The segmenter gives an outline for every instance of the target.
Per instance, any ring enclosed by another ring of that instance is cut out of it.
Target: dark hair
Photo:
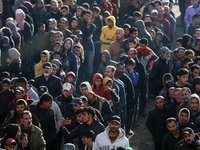
[[[93,142],[95,139],[95,134],[93,130],[85,130],[82,134],[82,136],[85,136],[87,138],[91,138]]]
[[[195,45],[196,47],[199,42],[200,44],[200,37],[198,37],[195,42]]]
[[[1,77],[8,78],[10,79],[10,73],[6,71],[5,71],[1,73]]]
[[[198,64],[196,63],[200,60],[200,56],[197,56],[194,61],[195,64]]]
[[[194,56],[195,54],[193,50],[189,49],[187,50],[185,50],[185,56],[187,56],[191,54]]]
[[[126,61],[126,65],[135,65],[136,64],[135,60],[131,58],[132,59],[129,59]]]
[[[121,65],[125,66],[124,62],[119,62],[118,64],[117,62],[117,68],[120,64]]]
[[[196,69],[200,70],[200,66],[196,64],[195,64],[191,66],[191,72],[195,71],[193,70]]]
[[[82,96],[80,97],[79,97],[82,101],[84,103],[88,103],[88,100],[86,96]]]
[[[183,112],[188,114],[190,113],[186,110],[186,108],[182,110],[179,112],[181,113]]]
[[[173,117],[169,117],[168,119],[167,117],[166,124],[173,122],[175,122],[175,124],[177,124],[177,120]]]
[[[27,110],[24,110],[21,115],[22,120],[23,119],[24,114],[30,114],[32,116],[31,112]]]
[[[182,37],[180,37],[176,39],[176,42],[180,42],[182,45]]]
[[[76,43],[73,47],[73,49],[76,48],[82,48],[78,45]]]
[[[26,133],[22,133],[20,137],[21,142],[22,140],[23,137],[28,137],[28,135]]]
[[[68,12],[69,8],[67,5],[65,5],[61,7],[61,11],[62,9],[66,9]]]
[[[186,75],[187,74],[188,76],[189,72],[186,68],[182,68],[178,70],[178,74],[177,75],[181,77],[182,75]]]
[[[15,83],[19,83],[24,85],[25,87],[28,83],[25,77],[21,77],[17,79]]]
[[[102,10],[98,7],[96,6],[92,8],[93,13],[94,12],[96,12],[100,13],[101,11]]]
[[[74,116],[78,115],[78,114],[82,113],[84,108],[82,107],[81,107],[74,112]]]
[[[127,42],[130,43],[137,44],[137,43],[135,39],[131,39]]]
[[[93,108],[90,106],[88,106],[84,108],[82,112],[87,112],[89,116],[89,114],[91,114],[93,119],[94,115],[95,117],[95,112]]]
[[[91,10],[85,10],[85,14],[91,14],[92,16],[92,14]]]
[[[46,24],[42,23],[39,23],[36,25],[38,29],[39,28],[42,26]]]
[[[181,90],[181,92],[185,90],[187,90],[191,95],[191,90],[187,87],[183,87]]]
[[[155,36],[160,35],[163,37],[164,33],[163,35],[163,32],[159,31],[155,34],[157,35]]]
[[[148,4],[154,7],[154,2],[153,0],[151,3]]]
[[[10,79],[6,78],[2,81],[2,84],[8,84],[10,87],[11,83]]]
[[[131,27],[129,34],[133,34],[131,33],[135,32],[139,30],[135,27]]]
[[[91,6],[87,3],[83,3],[81,6],[86,9],[89,9],[90,7]]]
[[[150,27],[154,25],[150,22],[146,22],[145,25],[145,27]]]
[[[133,14],[133,17],[141,17],[142,15],[139,11],[135,11]]]
[[[183,65],[189,62],[191,62],[193,61],[189,58],[184,58],[183,61]]]
[[[76,35],[71,35],[70,38],[76,42],[77,43],[78,43],[78,39]]]
[[[199,19],[200,16],[199,13],[195,13],[192,17],[192,21],[195,19]]]
[[[46,93],[44,93],[41,97],[39,102],[37,103],[40,105],[44,104],[43,103],[43,101],[47,102],[53,100],[53,98],[50,94]]]
[[[162,4],[163,3],[159,0],[155,0],[157,1],[154,1],[154,4],[158,3],[160,7]]]
[[[146,38],[142,38],[140,41],[140,44],[143,44],[148,45],[148,40]]]
[[[81,9],[83,12],[84,8],[82,6],[78,6],[77,9]]]

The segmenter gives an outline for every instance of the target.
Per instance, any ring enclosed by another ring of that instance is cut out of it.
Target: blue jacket
[[[127,68],[125,68],[125,72],[131,79],[133,86],[136,87],[139,77],[139,74],[134,70],[136,69],[134,69],[132,74],[130,74]]]

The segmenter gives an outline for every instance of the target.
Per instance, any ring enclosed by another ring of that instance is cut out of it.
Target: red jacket
[[[106,94],[104,88],[103,81],[103,77],[100,73],[96,73],[93,78],[92,91],[96,94],[100,96],[105,98]],[[99,90],[96,89],[95,84],[95,80],[98,78],[100,78],[102,82],[101,86]]]

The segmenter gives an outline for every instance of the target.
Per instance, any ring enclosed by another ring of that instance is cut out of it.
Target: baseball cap
[[[155,9],[154,8],[151,12],[151,14],[156,13],[158,14],[158,11]]]
[[[79,98],[74,98],[71,103],[73,105],[82,104],[82,100]]]
[[[187,127],[183,129],[183,134],[194,134],[194,132],[191,128]]]
[[[52,64],[49,62],[45,62],[42,67],[43,68],[52,68]]]
[[[39,86],[38,90],[38,94],[42,94],[46,92],[48,92],[48,88],[45,86]]]
[[[63,90],[65,90],[70,91],[71,89],[71,84],[67,83],[64,83],[63,86]]]
[[[20,87],[16,87],[15,92],[24,93],[24,88],[19,86]]]
[[[121,124],[121,118],[119,116],[115,115],[111,117],[110,122],[114,122],[115,121],[120,124]]]
[[[12,138],[8,138],[5,143],[7,145],[12,145],[10,144],[15,145],[16,145],[16,141]]]
[[[168,47],[164,46],[160,49],[161,54],[162,53],[171,53],[172,52],[171,49],[170,51]]]

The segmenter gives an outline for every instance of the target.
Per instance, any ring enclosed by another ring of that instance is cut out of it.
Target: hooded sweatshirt
[[[101,55],[105,55],[106,57],[106,63],[101,62],[99,65],[98,72],[99,73],[103,75],[104,75],[105,70],[108,65],[111,65],[115,67],[117,66],[117,62],[111,60],[110,54],[108,50],[104,50],[101,54]]]
[[[101,46],[101,52],[103,52],[105,50],[109,50],[109,49],[111,42],[115,40],[116,38],[116,34],[117,26],[115,25],[116,23],[115,17],[114,16],[110,16],[106,18],[106,22],[108,25],[108,19],[113,21],[113,23],[114,23],[112,28],[111,29],[107,26],[109,25],[103,27],[102,30],[100,38]]]
[[[35,24],[42,23],[46,23],[47,18],[47,14],[46,10],[44,6],[44,1],[42,0],[37,0],[36,5],[33,9],[34,9],[34,11],[32,15],[33,19]],[[42,5],[42,8],[40,9],[38,9],[37,5],[40,1]]]
[[[93,150],[98,150],[102,149],[102,150],[106,149],[104,150],[110,149],[108,150],[113,149],[118,149],[116,148],[121,147],[125,148],[129,147],[129,141],[126,137],[125,135],[125,131],[121,128],[119,130],[119,134],[116,140],[112,143],[109,137],[109,130],[110,130],[109,126],[107,127],[106,127],[105,131],[97,135],[97,136],[95,140],[95,144],[93,148]]]
[[[5,67],[6,63],[6,59],[10,57],[9,56],[8,50],[11,48],[9,44],[9,38],[7,36],[3,36],[0,40],[0,44],[1,54],[1,64],[3,68]],[[8,42],[8,45],[5,47],[3,47],[3,43],[5,43]]]
[[[35,65],[35,77],[43,74],[43,70],[42,65],[43,67],[43,61],[42,63],[41,59],[39,63]],[[49,62],[50,54],[48,50],[45,50],[41,52],[41,54],[44,53],[46,53],[47,57],[47,62]]]
[[[81,87],[82,85],[86,85],[88,89],[88,92],[92,91],[92,88],[89,82],[85,81],[86,82],[82,82],[80,86],[80,90],[81,92]],[[83,93],[82,92],[82,94],[83,94]]]
[[[200,104],[198,107],[198,110],[195,112],[192,111],[190,105],[190,103],[191,99],[195,98],[199,101],[199,105],[200,103],[200,99],[198,95],[197,94],[193,94],[189,97],[188,104],[188,108],[190,112],[190,120],[193,122],[195,122],[195,118],[196,118],[198,113],[200,110]]]
[[[75,55],[72,51],[74,43],[72,39],[70,38],[66,38],[63,44],[63,59],[62,59],[64,63],[63,64],[63,69],[65,72],[66,73],[70,72],[68,71],[73,71],[75,74],[77,78],[78,68],[78,63]],[[66,50],[64,46],[66,41],[69,40],[71,41],[71,47],[66,53],[65,50]]]
[[[96,94],[100,96],[105,98],[105,93],[106,95],[104,88],[103,80],[103,76],[99,73],[96,73],[93,78],[92,91]],[[95,80],[98,78],[100,78],[102,82],[99,90],[96,89],[95,84]]]

